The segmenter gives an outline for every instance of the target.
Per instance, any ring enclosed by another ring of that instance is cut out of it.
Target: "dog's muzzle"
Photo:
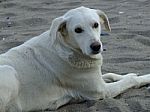
[[[90,46],[91,49],[93,54],[97,54],[100,53],[101,48],[101,44],[98,42],[93,42]]]

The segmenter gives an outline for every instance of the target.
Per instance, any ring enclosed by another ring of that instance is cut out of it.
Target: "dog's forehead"
[[[80,12],[87,12],[92,10],[90,8],[82,7],[84,6],[80,7],[77,8],[73,9],[72,9],[65,13],[67,14],[64,15],[68,16],[66,15],[70,15]]]
[[[87,23],[92,23],[94,21],[99,21],[99,17],[95,10],[93,9],[88,8],[84,7],[78,7],[80,8],[73,9],[69,11],[64,15],[66,18],[69,17],[71,18],[69,23],[71,24],[69,25],[73,25]]]
[[[79,20],[84,19],[86,18],[87,19],[94,18],[98,18],[98,16],[95,10],[93,9],[88,8],[84,7],[78,7],[80,8],[73,9],[67,12],[64,16],[65,17],[71,17],[73,19],[81,19]]]

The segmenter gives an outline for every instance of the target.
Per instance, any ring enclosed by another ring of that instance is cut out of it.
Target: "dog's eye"
[[[82,33],[83,31],[83,29],[79,27],[77,28],[75,28],[75,32],[78,33]]]
[[[93,28],[98,28],[99,24],[96,22],[93,24]]]

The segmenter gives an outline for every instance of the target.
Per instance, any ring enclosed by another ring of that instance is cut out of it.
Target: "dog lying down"
[[[105,28],[109,31],[111,30],[108,19],[105,13],[99,10],[96,10],[84,7],[78,7],[80,8],[73,9],[69,11],[64,15],[53,20],[50,29],[42,34],[33,38],[32,39],[17,47],[11,49],[7,52],[0,55],[0,112],[15,112],[30,111],[43,110],[47,109],[52,110],[56,109],[63,105],[71,102],[75,102],[85,100],[95,100],[102,99],[110,97],[114,97],[118,95],[128,89],[134,87],[139,87],[150,83],[150,74],[142,76],[138,76],[132,73],[125,75],[121,75],[110,73],[102,75],[101,72],[102,61],[102,57],[101,53],[103,49],[99,34],[101,33],[101,25],[104,24]],[[107,80],[112,81],[112,82],[107,83]]]

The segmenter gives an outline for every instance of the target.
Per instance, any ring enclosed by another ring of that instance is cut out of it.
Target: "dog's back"
[[[0,86],[3,89],[0,89],[0,96],[6,96],[7,101],[3,101],[2,99],[2,103],[5,102],[7,106],[4,105],[0,107],[2,109],[3,107],[5,112],[5,107],[8,106],[7,109],[11,108],[12,110],[12,104],[14,103],[16,105],[15,108],[19,108],[25,110],[38,110],[44,108],[46,108],[48,103],[49,103],[49,98],[55,100],[59,95],[55,93],[60,93],[60,91],[57,91],[57,87],[53,86],[50,86],[52,82],[57,82],[53,79],[55,79],[52,74],[55,74],[49,69],[53,69],[52,66],[55,67],[55,65],[50,66],[46,63],[54,63],[53,59],[54,59],[55,56],[49,51],[45,51],[49,49],[46,49],[47,46],[45,46],[48,41],[43,42],[45,39],[42,38],[49,38],[46,36],[49,36],[47,31],[41,35],[33,38],[27,42],[17,47],[11,49],[7,52],[3,54],[0,55],[0,78],[1,81]],[[7,85],[13,86],[14,85],[14,87],[12,88],[7,88]],[[16,93],[15,95],[12,91],[13,91],[17,92]],[[16,89],[17,87],[17,90],[12,90],[10,89]],[[5,95],[1,95],[4,93],[5,91]],[[52,95],[51,98],[50,98],[50,94]],[[11,104],[8,102],[13,102]],[[16,82],[15,85],[13,83]],[[6,92],[8,91],[6,90],[10,90],[10,91]],[[9,95],[10,93],[10,97],[8,97]],[[4,72],[7,71],[6,73]],[[13,94],[13,99],[12,97]],[[19,104],[20,106],[17,105]]]

